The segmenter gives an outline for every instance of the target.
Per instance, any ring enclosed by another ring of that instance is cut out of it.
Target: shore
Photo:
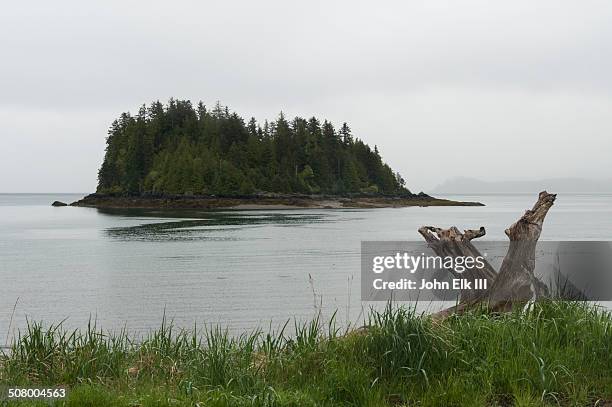
[[[366,316],[363,329],[355,331],[340,330],[333,322],[315,317],[310,323],[290,322],[282,329],[268,332],[254,331],[232,338],[223,328],[205,327],[184,332],[163,320],[161,327],[142,337],[130,337],[126,331],[108,333],[91,324],[85,330],[69,331],[58,325],[44,325],[32,322],[6,353],[0,352],[0,406],[9,388],[64,388],[66,396],[58,405],[119,406],[337,406],[609,406],[612,401],[611,355],[609,345],[612,338],[612,315],[587,303],[541,302],[510,313],[495,315],[473,312],[435,323],[425,316],[417,315],[412,309],[389,307],[382,313],[372,311]],[[43,400],[21,400],[22,405],[44,405]]]
[[[157,209],[161,208],[184,209],[227,209],[240,210],[295,209],[301,208],[316,209],[369,208],[389,208],[418,206],[422,207],[433,206],[485,206],[481,203],[457,201],[435,198],[422,193],[408,196],[340,196],[322,195],[318,196],[304,195],[265,194],[246,196],[230,196],[226,197],[214,196],[193,196],[175,195],[153,196],[118,196],[99,194],[91,194],[78,201],[71,203],[70,206],[107,208],[145,208]]]

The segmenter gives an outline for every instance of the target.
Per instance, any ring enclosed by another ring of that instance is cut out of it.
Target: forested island
[[[189,101],[171,99],[165,106],[158,101],[141,107],[136,115],[124,113],[112,123],[108,133],[105,157],[98,174],[97,192],[73,204],[82,206],[209,207],[239,206],[247,199],[270,205],[337,207],[355,206],[360,207],[421,205],[452,205],[473,204],[434,199],[424,194],[413,194],[406,187],[402,176],[383,161],[376,146],[372,148],[353,135],[347,122],[336,128],[327,120],[296,118],[289,120],[281,113],[275,121],[259,123],[252,117],[249,122],[219,103],[209,110],[201,101],[195,106]]]

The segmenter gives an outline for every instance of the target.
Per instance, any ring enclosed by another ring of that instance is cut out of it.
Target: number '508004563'
[[[66,398],[66,389],[62,388],[8,388],[4,394],[5,397],[9,399],[33,399]]]

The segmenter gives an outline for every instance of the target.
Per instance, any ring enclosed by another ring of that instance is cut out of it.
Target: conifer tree
[[[297,117],[289,122],[282,112],[274,122],[265,121],[261,127],[253,117],[246,125],[242,118],[217,102],[211,111],[200,101],[195,108],[189,101],[170,99],[165,106],[158,101],[140,108],[136,117],[124,112],[111,124],[106,142],[105,158],[98,172],[98,192],[122,194],[205,194],[244,195],[256,192],[303,193],[374,193],[397,194],[408,193],[403,177],[383,162],[377,147],[373,150],[360,140],[353,137],[350,127],[344,122],[337,132],[331,122],[313,117],[307,120]]]

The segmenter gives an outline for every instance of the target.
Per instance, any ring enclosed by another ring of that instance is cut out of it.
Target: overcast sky
[[[378,147],[385,161],[404,175],[411,190],[427,190],[455,174],[491,180],[578,176],[597,178],[612,177],[612,2],[603,1],[434,1],[363,2],[353,1],[124,1],[5,1],[0,14],[0,192],[94,192],[97,170],[103,158],[106,133],[111,122],[123,111],[136,112],[140,104],[174,97],[214,104],[217,99],[246,118],[274,119],[282,109],[288,116],[318,116],[339,124],[346,120],[356,136]]]

